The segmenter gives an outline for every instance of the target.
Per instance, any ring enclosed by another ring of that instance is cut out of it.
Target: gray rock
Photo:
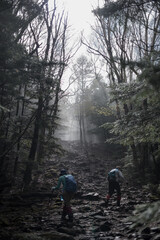
[[[89,200],[99,200],[99,194],[94,192],[90,192],[92,193],[84,194],[82,195],[81,198]]]
[[[74,240],[74,236],[73,238],[72,236],[65,233],[61,233],[54,231],[53,232],[49,232],[43,233],[42,232],[41,237],[43,237],[43,240]],[[30,240],[32,239],[27,239]]]
[[[152,227],[151,230],[151,232],[158,233],[160,233],[160,227]]]
[[[99,224],[101,225],[95,229],[95,232],[100,232],[98,231],[106,232],[111,230],[111,227],[109,226],[113,225],[107,221]]]
[[[146,240],[148,240],[152,238],[152,235],[150,234],[142,234],[141,237]]]
[[[17,233],[16,235],[15,233],[12,237],[13,240],[42,240],[44,239],[40,236],[37,235],[39,234],[31,233]]]
[[[153,239],[154,240],[160,240],[160,234],[156,235]]]
[[[94,220],[95,219],[99,221],[106,221],[106,217],[104,216],[103,216],[98,215],[94,216]]]
[[[151,231],[149,227],[144,228],[141,232],[141,234],[150,234]]]
[[[58,229],[58,232],[64,233],[75,236],[76,234],[76,232],[73,228],[61,227]]]

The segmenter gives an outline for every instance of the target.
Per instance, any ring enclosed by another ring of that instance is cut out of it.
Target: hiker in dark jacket
[[[122,173],[119,168],[120,167],[116,167],[116,168],[111,170],[108,174],[109,189],[108,193],[106,197],[106,206],[108,206],[109,199],[110,199],[114,192],[115,189],[117,193],[117,206],[120,206],[121,197],[121,193],[120,182],[125,182],[125,179]]]
[[[62,183],[63,187],[63,192],[62,194],[64,202],[62,214],[62,220],[65,220],[67,215],[68,215],[69,220],[72,221],[73,221],[73,215],[71,205],[70,207],[70,202],[74,195],[76,190],[76,186],[73,187],[75,188],[73,189],[68,189],[67,181],[68,177],[72,179],[73,179],[74,183],[74,185],[77,185],[76,184],[76,183],[72,175],[67,175],[67,174],[66,170],[62,169],[64,170],[61,170],[57,185],[56,187],[52,187],[52,191],[55,190],[61,189],[60,188]]]

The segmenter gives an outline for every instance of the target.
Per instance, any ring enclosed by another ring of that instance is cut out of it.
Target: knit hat
[[[65,169],[62,169],[60,172],[60,176],[66,175],[67,173]]]

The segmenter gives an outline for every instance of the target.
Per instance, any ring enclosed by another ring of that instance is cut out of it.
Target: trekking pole
[[[52,189],[50,199],[49,197],[49,201],[48,205],[50,206],[53,199],[53,195],[54,189]]]
[[[62,195],[60,195],[60,199],[62,203],[64,200]]]

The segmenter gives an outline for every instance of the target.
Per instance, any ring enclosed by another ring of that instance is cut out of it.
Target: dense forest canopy
[[[74,95],[74,101],[69,103],[69,94],[62,91],[62,78],[66,69],[70,66],[70,60],[74,54],[73,47],[69,47],[70,34],[67,13],[58,7],[58,1],[54,0],[51,5],[45,0],[14,0],[2,0],[0,7],[0,28],[1,32],[0,41],[0,167],[1,189],[16,184],[22,189],[26,189],[32,181],[32,174],[44,161],[55,153],[62,153],[62,147],[58,145],[55,134],[59,121],[60,100],[63,99],[61,107],[66,105],[69,112],[74,110],[79,132],[79,140],[81,148],[87,148],[88,144],[93,142],[93,133],[101,143],[110,144],[111,148],[115,145],[121,146],[125,153],[123,164],[126,168],[131,169],[133,176],[140,176],[141,180],[158,184],[160,180],[160,137],[159,133],[160,127],[160,85],[159,81],[160,73],[160,60],[159,56],[160,48],[160,5],[159,1],[140,0],[116,1],[105,0],[103,8],[98,8],[93,11],[95,18],[95,24],[92,28],[92,35],[90,39],[82,39],[82,43],[87,47],[88,54],[77,57],[71,68],[72,73],[71,82],[77,86],[71,90]],[[101,69],[102,64],[106,74],[96,69]],[[97,60],[93,60],[96,55]]]

